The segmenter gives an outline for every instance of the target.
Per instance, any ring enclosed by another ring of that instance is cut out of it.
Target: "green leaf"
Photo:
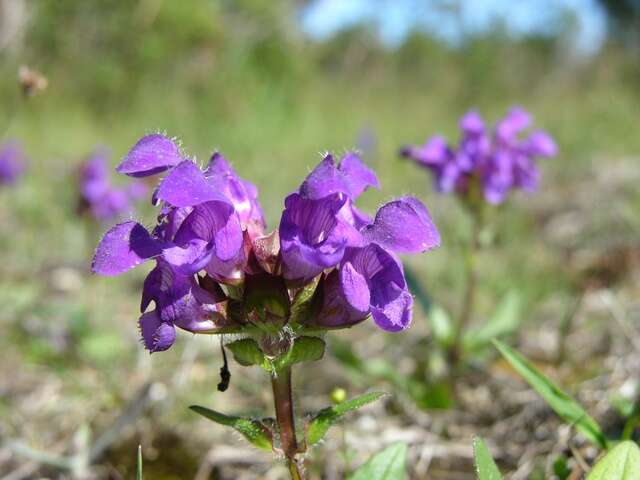
[[[406,477],[406,467],[405,469],[407,450],[407,445],[402,443],[395,443],[373,456],[363,465],[356,470],[347,480],[404,480]]]
[[[142,474],[143,467],[142,450],[141,445],[138,446],[137,457],[137,463],[136,480],[143,480],[143,472]]]
[[[490,343],[492,339],[509,334],[516,330],[519,326],[522,320],[522,299],[520,294],[516,291],[512,290],[505,295],[498,305],[492,317],[478,328],[471,329],[464,335],[463,344],[465,351],[472,351],[483,348]]]
[[[562,419],[572,425],[588,439],[603,449],[607,449],[608,442],[596,421],[586,413],[584,409],[572,398],[558,387],[554,383],[535,368],[525,357],[498,340],[494,340],[495,345],[503,356],[511,365],[537,392]]]
[[[261,422],[255,419],[235,416],[228,416],[213,410],[200,406],[189,406],[191,410],[219,424],[232,427],[247,439],[253,445],[263,450],[272,450],[272,435],[268,428]]]
[[[501,474],[490,453],[486,445],[482,439],[478,437],[475,437],[473,442],[475,463],[478,480],[501,480],[502,478]]]
[[[273,367],[276,371],[288,366],[298,363],[314,361],[320,360],[323,357],[325,348],[325,343],[321,338],[306,336],[297,337],[287,353],[273,360]]]
[[[620,443],[602,458],[593,468],[586,480],[636,480],[640,478],[640,449],[633,441],[625,441]]]
[[[358,409],[383,397],[387,394],[383,392],[371,392],[359,396],[341,403],[334,406],[327,407],[319,411],[308,423],[306,427],[306,437],[308,445],[314,445],[323,438],[331,426],[343,415],[347,413]]]
[[[451,346],[454,340],[454,329],[452,320],[447,311],[443,308],[437,305],[434,305],[427,314],[428,319],[430,324],[433,336],[440,346],[446,347]]]
[[[243,339],[232,342],[225,346],[232,352],[235,359],[239,364],[244,366],[261,365],[265,362],[265,357],[258,344],[255,340],[248,338]]]

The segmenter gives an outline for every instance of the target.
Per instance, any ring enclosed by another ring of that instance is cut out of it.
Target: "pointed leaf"
[[[492,339],[506,335],[516,330],[522,321],[522,299],[520,294],[516,291],[512,290],[505,295],[498,305],[493,315],[489,320],[476,329],[471,329],[465,334],[463,343],[465,351],[472,351],[483,347],[490,343]]]
[[[608,442],[596,421],[586,413],[584,409],[572,398],[558,387],[549,379],[540,372],[523,356],[498,340],[494,340],[495,345],[503,356],[511,365],[537,392],[561,418],[573,426],[589,440],[603,449],[607,448]]]
[[[228,416],[216,411],[200,406],[190,406],[189,408],[195,412],[219,424],[232,427],[247,439],[253,445],[263,450],[272,450],[272,434],[264,424],[258,420],[244,417],[232,416]]]
[[[402,443],[395,443],[373,456],[363,465],[354,472],[347,480],[404,480],[406,477],[406,465],[407,445]]]
[[[306,427],[306,436],[308,445],[314,445],[323,438],[331,426],[343,415],[347,413],[358,409],[383,397],[387,394],[383,392],[370,392],[341,403],[337,405],[328,407],[321,410],[309,421]]]
[[[273,360],[273,367],[276,371],[288,366],[298,363],[314,361],[320,360],[323,357],[325,348],[325,342],[321,339],[317,337],[302,336],[295,339],[294,343],[287,353]]]
[[[235,359],[241,366],[263,365],[265,361],[265,357],[258,344],[255,340],[248,338],[231,342],[225,346],[232,352]]]
[[[633,441],[624,441],[619,444],[608,453],[594,466],[586,480],[636,480],[640,478],[640,449]]]
[[[486,445],[482,439],[476,436],[473,443],[474,447],[474,454],[475,464],[478,480],[502,480],[502,477]]]
[[[141,445],[138,446],[137,457],[137,465],[136,480],[143,480],[143,467],[142,450]]]

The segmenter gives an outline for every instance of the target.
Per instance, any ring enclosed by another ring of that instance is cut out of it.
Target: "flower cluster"
[[[118,275],[150,259],[156,262],[144,283],[139,324],[144,346],[152,352],[168,349],[175,341],[176,327],[195,333],[238,333],[256,330],[278,334],[286,326],[288,331],[297,332],[349,327],[371,316],[377,325],[388,331],[399,331],[408,327],[411,319],[412,301],[397,253],[423,252],[439,245],[440,238],[425,206],[413,198],[402,198],[386,203],[372,219],[355,206],[355,199],[369,187],[379,187],[376,175],[354,154],[347,154],[337,164],[330,154],[310,173],[298,190],[287,196],[279,228],[268,235],[255,186],[239,177],[222,155],[215,152],[204,169],[183,156],[173,140],[160,135],[151,135],[143,138],[132,148],[118,168],[118,172],[137,177],[168,171],[153,194],[153,200],[160,210],[156,226],[150,231],[135,221],[120,223],[108,231],[98,246],[93,263],[93,272],[104,275]]]
[[[26,167],[27,158],[18,142],[14,141],[10,141],[0,147],[0,185],[13,185],[23,173]]]
[[[111,184],[108,163],[108,152],[101,148],[91,154],[82,164],[79,169],[79,212],[90,214],[95,220],[102,221],[111,220],[132,211],[132,202],[145,196],[147,192],[146,186],[140,182],[134,182],[125,187],[117,187]]]
[[[511,190],[518,189],[529,192],[536,191],[540,175],[535,159],[539,157],[554,157],[557,152],[556,144],[548,134],[541,130],[536,130],[523,138],[521,134],[531,126],[531,116],[522,108],[514,107],[495,126],[493,132],[489,131],[480,115],[475,111],[470,111],[461,118],[459,125],[462,135],[457,148],[450,146],[443,137],[437,136],[433,137],[421,146],[410,146],[402,149],[401,154],[432,171],[437,189],[442,192],[454,192],[466,196],[477,184],[481,189],[487,202],[497,204],[503,202]]]

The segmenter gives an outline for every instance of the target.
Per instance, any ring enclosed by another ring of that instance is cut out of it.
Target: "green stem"
[[[480,235],[482,228],[481,221],[477,215],[473,215],[472,238],[465,255],[465,271],[466,281],[461,310],[454,328],[454,340],[449,352],[449,357],[453,365],[457,366],[460,362],[462,355],[462,343],[465,331],[471,319],[476,297],[477,285],[477,273],[476,256],[480,249]]]
[[[298,449],[293,408],[291,381],[291,367],[287,366],[272,374],[272,384],[277,423],[280,436],[280,446],[286,458],[289,471],[292,480],[304,480],[304,476],[298,459],[297,458]]]

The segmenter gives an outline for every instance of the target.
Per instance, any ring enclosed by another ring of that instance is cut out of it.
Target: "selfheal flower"
[[[390,331],[401,331],[410,324],[412,302],[400,263],[395,254],[425,251],[439,245],[439,235],[426,209],[418,200],[408,197],[397,199],[381,207],[373,219],[356,208],[355,199],[370,187],[379,187],[376,175],[354,154],[346,154],[337,165],[329,154],[307,177],[298,190],[287,196],[279,230],[265,236],[265,225],[255,186],[237,175],[222,155],[216,152],[203,170],[190,160],[175,156],[169,163],[167,152],[178,152],[163,139],[155,138],[137,143],[122,164],[128,175],[146,175],[160,167],[167,171],[151,199],[160,209],[155,227],[149,230],[133,220],[117,224],[107,232],[97,248],[92,267],[94,272],[104,275],[118,275],[152,259],[156,264],[144,282],[139,323],[143,343],[150,352],[166,350],[175,342],[177,328],[194,333],[238,333],[259,331],[268,336],[303,334],[306,328],[344,328],[360,322],[370,315],[381,328]],[[296,326],[283,333],[286,324]]]
[[[0,185],[11,185],[15,183],[19,177],[23,174],[26,167],[26,163],[27,159],[19,143],[15,141],[11,141],[0,146]]]
[[[536,191],[539,179],[539,170],[535,161],[537,157],[548,158],[557,155],[557,148],[552,138],[542,130],[534,131],[529,137],[522,139],[521,135],[531,124],[531,116],[522,108],[514,107],[495,126],[492,132],[488,130],[479,114],[473,110],[465,114],[460,120],[461,138],[457,147],[449,146],[442,137],[436,136],[431,139],[423,146],[414,146],[404,147],[401,151],[401,155],[410,159],[432,171],[437,190],[444,192],[454,192],[466,198],[474,185],[479,185],[487,202],[495,204],[503,202],[511,190],[518,189],[529,192]]]
[[[379,186],[375,174],[363,164],[357,156],[349,154],[336,167],[331,156],[326,156],[318,167],[304,181],[298,192],[287,197],[280,227],[281,251],[285,278],[305,281],[333,267],[338,267],[328,274],[323,285],[323,309],[313,320],[316,325],[333,328],[349,326],[364,320],[370,313],[378,325],[387,331],[399,331],[410,325],[412,299],[407,290],[402,269],[392,252],[403,253],[424,252],[439,245],[440,237],[427,209],[416,198],[406,197],[386,203],[377,212],[374,221],[362,214],[356,218],[354,201],[368,186]]]
[[[148,189],[139,182],[135,182],[125,187],[117,187],[112,184],[109,173],[108,164],[108,150],[100,148],[90,155],[79,168],[80,211],[89,213],[96,220],[103,221],[118,217],[131,211],[133,201],[139,199]]]

